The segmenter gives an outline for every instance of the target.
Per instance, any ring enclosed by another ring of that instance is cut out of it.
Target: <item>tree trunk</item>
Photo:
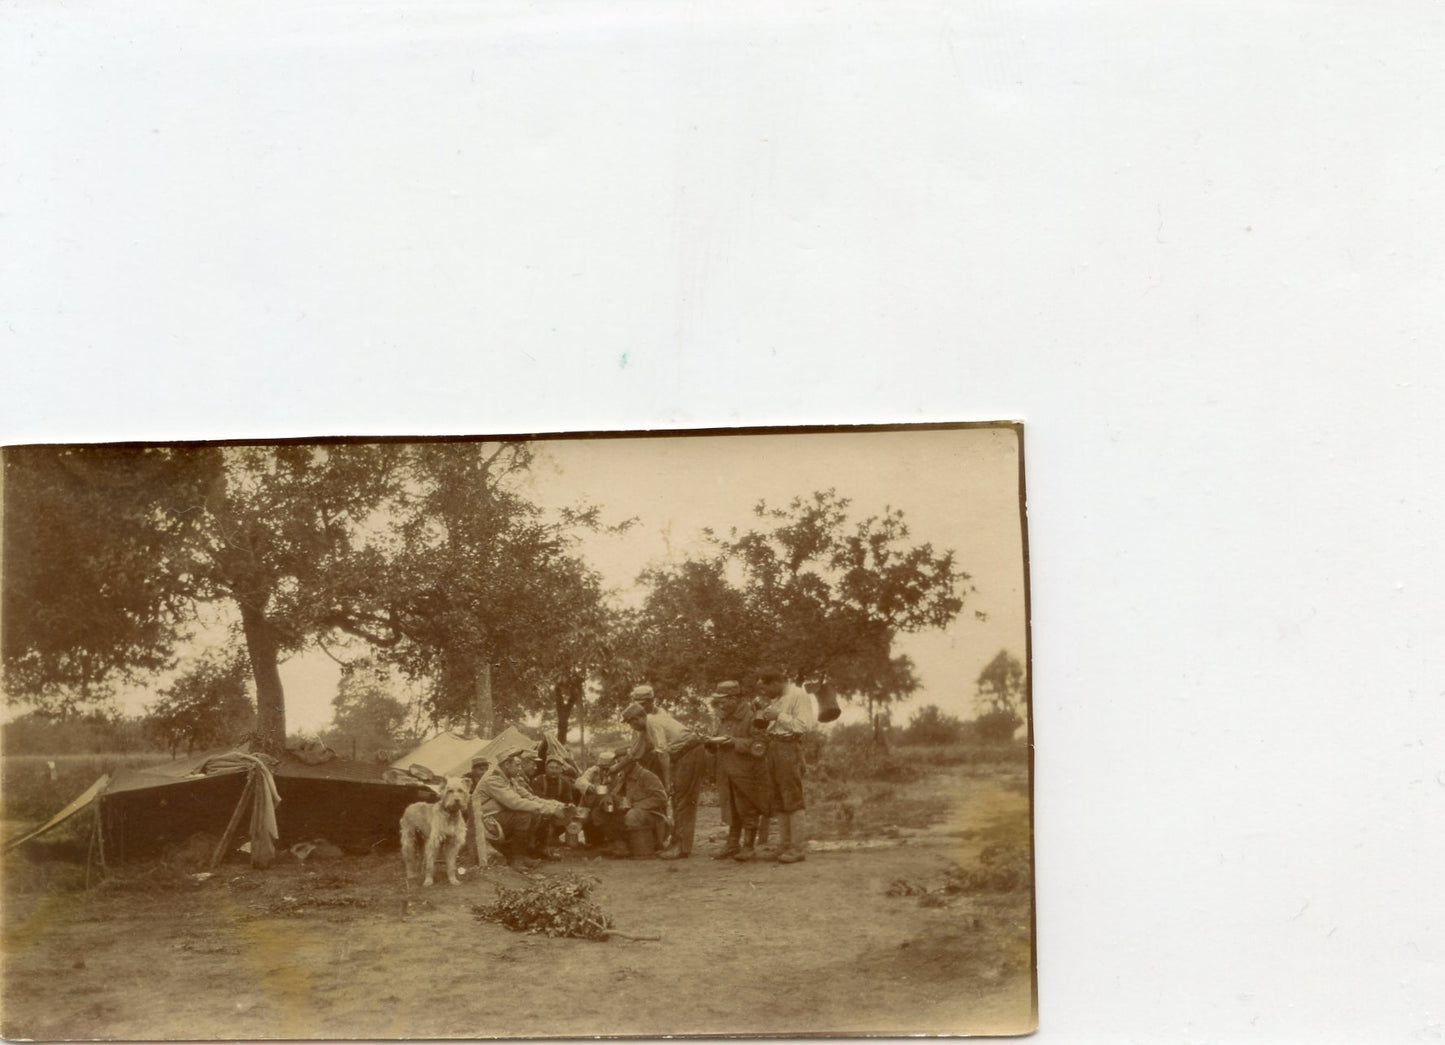
[[[279,648],[274,628],[261,611],[242,603],[240,607],[244,634],[256,689],[257,716],[256,721],[256,746],[266,753],[279,756],[285,748],[286,733],[284,693],[279,673]]]
[[[492,694],[491,663],[483,658],[475,667],[475,685],[474,689],[475,705],[475,717],[480,735],[487,737],[495,736]]]
[[[884,712],[879,709],[879,704],[870,693],[868,700],[868,707],[869,719],[872,730],[872,742],[873,746],[886,752],[888,747],[887,740],[887,732],[884,726],[883,716]]]
[[[554,686],[554,698],[557,721],[557,734],[560,741],[566,744],[572,711],[579,705],[585,691],[586,677],[572,676]]]
[[[571,703],[567,698],[562,687],[558,686],[554,690],[554,699],[556,714],[556,727],[558,739],[565,744],[570,725],[570,717]]]

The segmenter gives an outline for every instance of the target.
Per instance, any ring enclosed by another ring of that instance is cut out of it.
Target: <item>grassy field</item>
[[[103,774],[122,768],[134,768],[155,765],[170,761],[168,753],[104,753],[61,755],[13,755],[0,758],[0,819],[7,821],[42,821],[61,808]]]

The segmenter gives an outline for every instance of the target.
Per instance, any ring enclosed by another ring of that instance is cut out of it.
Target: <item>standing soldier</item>
[[[802,749],[804,738],[817,729],[817,716],[812,697],[803,689],[789,683],[780,668],[770,666],[759,672],[761,692],[771,702],[758,713],[756,721],[768,732],[767,761],[772,787],[773,809],[780,814],[780,849],[777,858],[780,863],[789,864],[805,860],[805,837],[803,777],[805,768]]]
[[[644,685],[633,688],[633,701],[623,713],[623,720],[638,733],[631,755],[656,773],[666,790],[672,823],[672,843],[658,857],[667,861],[690,857],[694,838],[698,796],[706,769],[706,754],[699,736],[665,711],[647,714],[641,702],[654,698],[652,687]]]
[[[728,826],[728,836],[725,848],[713,855],[715,859],[734,858],[739,861],[753,861],[760,818],[766,818],[770,810],[771,785],[766,757],[767,732],[755,725],[753,703],[742,694],[738,682],[726,681],[718,685],[713,699],[718,715],[718,734],[708,739],[707,744],[716,751],[717,765],[716,775],[720,806]]]

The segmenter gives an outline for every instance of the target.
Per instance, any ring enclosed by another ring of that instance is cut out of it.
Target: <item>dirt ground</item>
[[[1034,1027],[1029,888],[943,890],[950,866],[976,867],[1002,845],[1028,854],[1028,798],[1023,766],[930,767],[924,780],[836,793],[813,806],[813,850],[801,864],[715,862],[705,856],[721,839],[714,808],[700,811],[698,850],[690,860],[673,862],[591,860],[578,851],[533,873],[471,868],[460,886],[419,891],[407,911],[400,859],[394,852],[310,866],[287,861],[264,873],[236,864],[200,884],[183,877],[121,879],[89,892],[8,888],[4,913],[3,1035],[7,1038],[409,1038],[620,1035],[1019,1033]],[[594,896],[622,931],[662,935],[659,942],[572,940],[520,934],[477,920],[470,908],[531,877],[576,872],[601,880]],[[894,812],[905,826],[883,823]]]

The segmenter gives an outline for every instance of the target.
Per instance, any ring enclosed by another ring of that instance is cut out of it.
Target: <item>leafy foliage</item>
[[[978,740],[991,744],[1003,744],[1011,741],[1018,727],[1023,724],[1022,718],[1011,710],[993,710],[977,717],[971,724],[974,735]]]
[[[793,499],[784,509],[756,504],[757,528],[724,536],[707,532],[711,553],[647,571],[641,579],[650,589],[644,606],[628,623],[623,644],[631,676],[608,688],[613,701],[631,680],[647,678],[685,704],[706,694],[716,681],[731,677],[747,682],[763,662],[779,663],[793,681],[840,698],[865,700],[874,709],[911,694],[920,685],[909,658],[892,654],[897,634],[947,626],[961,611],[969,577],[957,568],[952,551],[936,552],[930,543],[913,543],[902,512],[893,508],[855,522],[849,518],[850,502],[832,489]]]
[[[193,454],[170,448],[36,446],[4,450],[4,587],[0,609],[6,693],[61,718],[107,699],[114,683],[172,667],[171,646],[176,631],[189,617],[188,559],[176,549],[197,536],[203,521],[190,510],[211,479],[203,462]]]
[[[3,751],[6,756],[34,754],[75,754],[95,752],[148,752],[153,750],[153,740],[143,718],[93,711],[61,718],[39,711],[31,711],[16,717],[3,725]]]
[[[607,655],[610,626],[598,576],[571,552],[574,528],[601,528],[596,509],[564,511],[559,521],[549,521],[521,488],[535,455],[529,442],[429,443],[408,448],[405,466],[409,478],[406,502],[394,527],[395,554],[388,571],[392,641],[383,645],[383,655],[411,678],[430,678],[432,711],[438,720],[458,721],[474,713],[483,732],[491,732],[494,713],[515,717],[547,707],[560,695],[568,707],[592,666]]]
[[[235,742],[254,727],[255,709],[247,691],[248,665],[244,655],[230,654],[202,656],[170,686],[160,692],[161,699],[149,708],[146,721],[150,732],[174,755],[183,744],[188,753],[198,748]]]
[[[126,768],[141,768],[165,763],[166,754],[115,749],[101,753],[54,753],[19,755],[9,753],[0,764],[0,819],[30,820],[38,824],[86,789],[102,774]],[[91,825],[78,816],[72,823],[85,823],[85,830]]]
[[[392,680],[385,669],[369,658],[345,664],[332,702],[333,716],[331,728],[322,735],[323,742],[340,752],[363,759],[392,756],[400,742],[420,739],[403,735],[409,712],[408,705],[393,695]]]
[[[937,706],[930,704],[916,710],[901,734],[901,743],[909,745],[934,745],[955,743],[963,736],[965,725],[959,718],[942,712]]]
[[[518,715],[552,703],[575,705],[592,662],[606,655],[610,626],[597,577],[568,551],[568,528],[599,525],[596,509],[576,508],[552,524],[518,490],[533,457],[529,443],[336,444],[120,449],[100,447],[7,451],[5,661],[8,690],[61,715],[106,697],[111,680],[166,668],[199,603],[226,603],[238,615],[255,683],[260,744],[278,749],[286,733],[280,661],[311,644],[329,647],[357,638],[415,679],[431,679],[431,718],[464,715],[489,688],[495,669],[508,711]]]
[[[502,887],[491,904],[473,906],[472,911],[479,920],[499,923],[514,931],[560,937],[605,940],[612,925],[611,917],[587,897],[599,883],[595,877],[570,874],[547,879],[516,889]]]
[[[985,712],[1009,712],[1016,713],[1023,707],[1025,674],[1022,662],[1006,650],[1001,650],[981,671],[977,681],[975,698],[979,707]]]
[[[209,524],[206,543],[197,550],[197,596],[230,600],[239,611],[257,691],[259,742],[268,749],[279,749],[285,737],[284,695],[277,666],[282,658],[331,633],[342,632],[380,643],[390,640],[390,611],[379,578],[384,574],[377,519],[394,506],[402,491],[397,448],[390,444],[346,444],[225,447],[208,452],[218,454],[221,468],[202,505]]]
[[[7,576],[5,609],[7,686],[43,700],[53,688],[91,699],[114,679],[167,667],[199,602],[227,602],[238,611],[257,692],[257,739],[279,748],[286,729],[278,661],[321,634],[338,629],[367,635],[384,611],[374,584],[381,552],[367,540],[369,523],[399,488],[394,470],[395,448],[382,444],[209,447],[41,447],[7,452],[6,552],[18,566],[18,577]]]
[[[816,760],[818,778],[824,781],[837,780],[867,780],[894,783],[903,783],[920,778],[924,773],[910,758],[898,756],[875,742],[873,729],[869,724],[859,723],[835,728],[829,735],[819,758],[810,760],[810,766]]]

